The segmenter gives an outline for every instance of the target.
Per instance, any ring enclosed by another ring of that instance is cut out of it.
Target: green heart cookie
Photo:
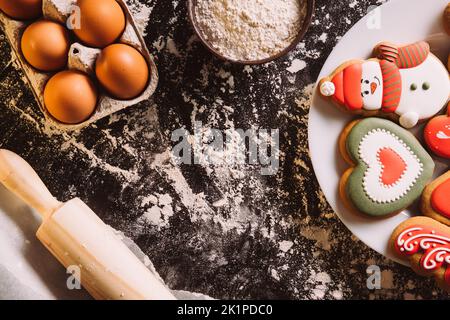
[[[427,183],[431,179],[434,169],[434,161],[411,133],[392,122],[384,119],[374,118],[367,118],[356,123],[351,129],[346,138],[346,152],[355,165],[346,182],[345,189],[347,198],[357,210],[371,216],[385,216],[398,212],[412,204],[415,200],[419,198]]]

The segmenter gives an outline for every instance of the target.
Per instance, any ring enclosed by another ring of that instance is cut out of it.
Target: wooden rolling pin
[[[39,212],[44,221],[37,232],[37,237],[43,244],[65,267],[76,266],[80,267],[81,285],[96,299],[133,300],[137,299],[164,300],[175,299],[168,289],[143,264],[113,232],[111,228],[104,224],[90,208],[78,198],[62,203],[55,199],[48,190],[37,174],[26,161],[11,151],[0,149],[0,181],[10,190]]]

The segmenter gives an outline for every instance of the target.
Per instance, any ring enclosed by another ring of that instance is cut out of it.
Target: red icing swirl
[[[423,253],[420,262],[420,267],[425,271],[433,271],[442,267],[446,268],[444,279],[449,286],[450,284],[450,268],[447,267],[450,263],[450,234],[447,235],[436,232],[431,228],[417,225],[419,226],[412,226],[400,233],[395,242],[395,249],[399,255],[406,256],[410,256],[417,253]]]

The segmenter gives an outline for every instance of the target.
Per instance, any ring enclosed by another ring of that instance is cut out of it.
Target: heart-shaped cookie
[[[434,168],[434,162],[426,151],[412,134],[389,120],[377,118],[368,118],[353,122],[345,129],[340,138],[340,147],[343,157],[352,167],[344,173],[341,180],[340,189],[341,197],[348,206],[358,212],[377,217],[389,215],[399,212],[410,205],[419,198],[427,183],[431,179]]]
[[[428,146],[432,152],[441,157],[448,159],[450,159],[450,107],[447,115],[438,116],[429,121],[424,131],[424,135],[425,141]]]

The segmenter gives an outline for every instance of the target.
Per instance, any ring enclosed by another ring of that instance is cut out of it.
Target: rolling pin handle
[[[62,205],[58,200],[54,198],[37,174],[26,161],[16,154],[8,150],[0,149],[0,182],[8,189],[28,204],[39,212],[44,219],[49,217]]]

